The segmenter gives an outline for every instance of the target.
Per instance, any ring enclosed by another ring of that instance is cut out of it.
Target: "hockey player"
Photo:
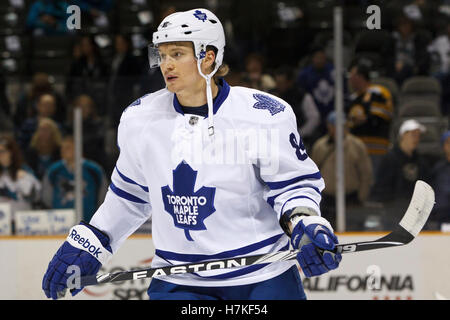
[[[154,35],[149,51],[150,66],[159,66],[166,82],[166,88],[142,97],[130,105],[122,115],[118,131],[118,144],[120,152],[106,198],[89,223],[82,222],[72,228],[67,239],[52,259],[43,278],[43,289],[47,297],[55,299],[67,288],[68,266],[78,265],[82,276],[94,274],[135,230],[151,216],[152,220],[152,237],[156,250],[152,265],[156,267],[275,252],[293,247],[301,249],[297,259],[306,277],[316,276],[338,267],[342,255],[332,252],[338,242],[328,221],[321,217],[319,205],[324,182],[317,167],[307,154],[298,132],[294,113],[286,102],[272,95],[248,88],[229,86],[222,77],[227,68],[222,64],[225,44],[224,31],[219,19],[205,8],[171,14],[163,20]],[[295,260],[269,264],[174,275],[153,278],[148,291],[150,299],[306,299]],[[71,288],[72,296],[83,288]]]

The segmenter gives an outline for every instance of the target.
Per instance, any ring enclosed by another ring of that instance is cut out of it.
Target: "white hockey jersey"
[[[115,253],[125,239],[151,216],[152,220],[152,237],[156,250],[152,265],[156,267],[274,252],[289,249],[289,239],[282,230],[279,223],[281,214],[297,206],[309,207],[320,213],[319,205],[324,182],[315,163],[308,156],[298,133],[295,116],[290,106],[284,101],[270,94],[244,87],[231,87],[222,79],[219,93],[214,102],[214,136],[208,134],[208,119],[197,115],[184,114],[176,96],[165,88],[137,100],[124,111],[118,130],[118,144],[120,151],[108,193],[90,223],[109,235],[112,249]],[[293,265],[293,261],[272,264],[164,276],[162,280],[185,285],[212,286],[239,285],[263,281],[281,274]]]

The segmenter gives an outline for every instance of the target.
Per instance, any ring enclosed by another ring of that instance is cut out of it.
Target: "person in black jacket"
[[[414,188],[416,181],[422,180],[430,184],[430,166],[426,159],[416,151],[420,140],[421,134],[426,130],[425,127],[415,120],[411,119],[403,122],[399,130],[399,137],[393,148],[382,158],[375,175],[375,183],[372,188],[369,202],[378,202],[383,208],[378,210],[383,220],[384,228],[390,229],[400,221],[401,217],[408,207]]]
[[[373,200],[382,202],[397,201],[409,201],[411,197],[416,181],[421,180],[428,181],[430,176],[429,165],[423,157],[417,152],[417,148],[420,141],[420,136],[426,129],[424,126],[414,119],[404,121],[399,130],[399,140],[389,152],[383,158],[376,172],[375,183],[372,189],[372,195]]]
[[[386,58],[387,70],[387,75],[395,79],[400,86],[406,78],[413,76],[422,75],[428,75],[430,70],[431,58],[427,50],[428,45],[432,39],[425,31],[416,29],[414,22],[406,16],[402,15],[396,19],[396,30],[393,31],[388,47],[383,54]]]
[[[77,96],[84,93],[90,93],[97,89],[92,89],[99,84],[106,84],[109,76],[108,68],[106,63],[104,63],[98,46],[93,37],[94,36],[84,36],[79,40],[80,53],[80,57],[74,57],[70,67],[66,89],[66,95],[68,100],[72,100]]]
[[[141,71],[141,65],[139,59],[133,55],[131,39],[127,36],[118,33],[115,37],[115,54],[114,54],[111,66],[111,75],[110,82],[111,86],[112,104],[113,125],[114,127],[118,125],[124,106],[126,106],[133,102],[136,95],[134,92],[134,87],[138,82]]]

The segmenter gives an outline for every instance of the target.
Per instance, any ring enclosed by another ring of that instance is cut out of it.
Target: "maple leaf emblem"
[[[253,94],[253,96],[257,101],[253,106],[254,108],[259,109],[268,109],[272,116],[280,112],[284,111],[285,107],[285,106],[276,100],[266,95],[260,94]]]
[[[207,17],[207,15],[201,11],[200,10],[196,10],[194,13],[194,16],[198,19],[204,22],[206,21]]]
[[[168,185],[161,188],[165,211],[169,213],[173,219],[175,227],[183,229],[187,240],[194,241],[190,235],[190,231],[207,230],[204,220],[216,211],[214,207],[215,188],[202,186],[198,191],[194,192],[195,183],[197,178],[197,171],[195,171],[183,160],[173,172],[173,192]]]

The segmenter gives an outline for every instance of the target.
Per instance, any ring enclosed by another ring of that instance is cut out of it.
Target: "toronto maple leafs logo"
[[[254,108],[259,109],[268,109],[272,116],[280,112],[284,111],[285,107],[285,106],[276,100],[266,95],[260,94],[253,94],[253,96],[257,101],[253,106]]]
[[[195,192],[194,191],[195,184],[197,177],[197,171],[195,171],[183,160],[173,172],[173,192],[168,185],[161,188],[165,211],[169,213],[173,219],[175,227],[183,229],[186,237],[190,241],[194,241],[190,235],[190,231],[207,230],[204,220],[216,211],[214,207],[214,200],[216,188],[204,186]]]
[[[197,10],[194,12],[194,16],[198,19],[204,22],[206,21],[207,17],[207,15],[199,10]]]

